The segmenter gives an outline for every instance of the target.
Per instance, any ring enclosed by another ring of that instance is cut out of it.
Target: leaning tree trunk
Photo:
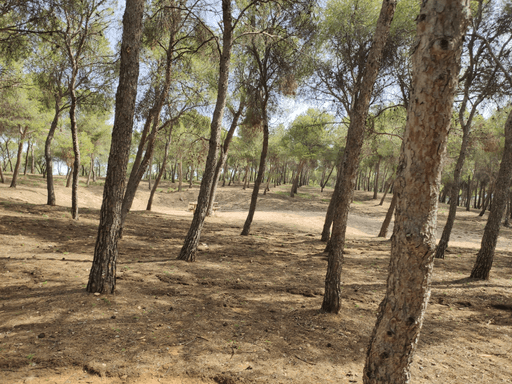
[[[444,259],[444,255],[448,244],[456,216],[458,196],[459,195],[460,181],[461,174],[469,144],[469,132],[470,124],[468,124],[463,131],[462,143],[458,159],[455,168],[454,175],[454,179],[450,193],[450,205],[447,220],[440,241],[436,248],[435,258]]]
[[[23,145],[23,141],[27,132],[28,128],[26,125],[24,129],[23,130],[20,126],[19,129],[20,137],[18,147],[17,157],[16,162],[13,173],[13,176],[11,181],[10,188],[16,188],[19,171],[22,159]]]
[[[232,26],[232,8],[230,0],[222,0],[223,24],[224,28],[223,33],[223,40],[222,53],[219,68],[218,91],[216,104],[211,125],[211,134],[205,170],[203,176],[199,193],[197,205],[192,222],[179,255],[178,260],[195,261],[195,256],[202,228],[204,224],[204,220],[206,216],[214,173],[220,139],[221,127],[224,110],[227,96],[229,72],[232,44],[233,27]]]
[[[150,111],[146,121],[136,157],[126,188],[122,209],[121,218],[121,230],[120,234],[121,238],[126,218],[132,205],[139,185],[147,169],[149,168],[149,189],[151,189],[151,167],[155,143],[159,128],[160,118],[161,111],[168,96],[172,80],[171,78],[173,59],[173,55],[175,47],[175,42],[176,22],[175,17],[179,17],[179,10],[177,15],[172,15],[171,20],[173,26],[170,30],[169,35],[169,41],[166,52],[165,77],[164,84],[157,96],[154,104]],[[145,138],[151,125],[151,133]],[[146,149],[142,159],[142,153],[145,145]]]
[[[494,189],[494,195],[487,223],[485,227],[480,249],[474,266],[470,276],[472,278],[484,280],[488,280],[489,278],[501,223],[508,197],[508,191],[510,186],[512,174],[512,112],[511,110],[505,125],[505,147]]]
[[[396,192],[394,192],[393,195],[390,206],[388,209],[385,219],[381,227],[378,237],[383,237],[384,239],[387,235],[387,232],[393,216],[394,211],[396,207],[398,196]]]
[[[123,34],[122,38],[119,83],[116,95],[115,117],[112,134],[112,138],[104,189],[98,232],[94,253],[94,258],[89,277],[87,292],[114,293],[116,285],[116,267],[118,251],[117,245],[121,226],[121,211],[125,187],[127,166],[129,157],[139,73],[139,53],[141,44],[142,28],[142,19],[144,8],[144,0],[127,0],[123,21]]]
[[[231,141],[237,126],[238,126],[238,121],[245,107],[245,100],[242,98],[240,101],[239,107],[237,111],[233,113],[233,118],[229,129],[221,149],[221,151],[216,167],[212,185],[211,190],[208,207],[207,214],[208,216],[212,215],[213,211],[213,204],[215,201],[216,195],[220,172],[224,166],[226,162]]]
[[[169,128],[169,133],[166,142],[164,150],[164,153],[162,161],[162,165],[158,174],[154,182],[147,205],[146,210],[151,211],[153,199],[165,169],[171,140],[172,130],[173,127],[171,123],[171,125]]]
[[[325,284],[325,292],[321,310],[333,313],[338,313],[341,307],[340,299],[341,289],[340,282],[348,214],[354,192],[360,153],[363,142],[366,119],[375,82],[379,71],[383,50],[386,43],[396,6],[396,0],[384,0],[378,20],[373,42],[363,72],[362,79],[358,94],[354,101],[354,105],[347,134],[347,140],[343,159],[341,188],[332,195],[336,202],[330,246]]]
[[[328,208],[326,213],[326,217],[324,221],[323,229],[321,235],[321,242],[329,242],[330,239],[330,234],[332,222],[333,221],[335,208],[337,204],[337,200],[336,199],[339,194],[335,193],[341,188],[342,178],[342,166],[338,167],[338,168],[334,190],[330,200]],[[323,252],[329,252],[330,244],[328,243],[326,248]]]
[[[250,230],[256,208],[258,195],[259,191],[263,178],[265,170],[265,166],[268,149],[269,132],[268,127],[268,120],[266,108],[266,100],[263,109],[263,134],[264,134],[259,166],[258,173],[254,183],[248,215],[244,224],[243,229],[241,233],[242,236],[249,236]]]
[[[403,153],[401,160],[402,169],[395,184],[399,196],[393,236],[386,295],[380,306],[376,324],[370,340],[363,376],[364,384],[404,384],[410,382],[410,366],[419,336],[429,298],[435,247],[436,216],[442,166],[452,114],[453,100],[457,85],[465,29],[469,21],[470,13],[469,0],[426,0],[422,4],[418,19],[417,38],[412,59],[413,70],[411,100],[408,110]]]

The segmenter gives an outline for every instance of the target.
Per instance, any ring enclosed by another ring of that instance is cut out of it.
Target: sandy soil
[[[45,186],[40,176],[23,177],[15,190],[0,185],[0,383],[259,383],[360,383],[368,339],[374,325],[376,310],[384,294],[390,242],[376,237],[390,200],[381,208],[369,193],[357,192],[349,220],[347,251],[343,275],[343,308],[339,316],[319,312],[322,299],[326,261],[319,235],[332,190],[321,194],[317,188],[303,187],[295,199],[287,197],[288,187],[278,187],[260,198],[250,237],[239,237],[252,192],[239,186],[220,188],[217,200],[221,208],[214,217],[207,218],[197,263],[190,264],[175,260],[192,217],[186,206],[197,198],[197,185],[180,193],[171,191],[176,186],[164,183],[156,197],[153,212],[144,211],[149,193],[146,182],[140,189],[120,246],[117,294],[95,296],[85,292],[94,246],[102,194],[101,184],[80,188],[80,220],[75,222],[69,217],[70,192],[58,178],[56,207],[47,207]],[[468,280],[486,220],[475,211],[459,211],[446,260],[436,260],[432,294],[418,348],[412,366],[412,383],[511,383],[512,301],[511,297],[512,279],[511,229],[502,229],[490,282]],[[444,225],[447,205],[439,206],[439,232]]]

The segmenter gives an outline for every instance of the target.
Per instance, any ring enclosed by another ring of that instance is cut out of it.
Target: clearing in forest
[[[368,192],[357,192],[351,210],[343,275],[343,307],[339,315],[320,313],[326,266],[325,244],[318,240],[332,189],[320,193],[319,188],[301,187],[295,198],[288,197],[289,185],[275,188],[259,199],[251,236],[240,237],[252,190],[238,186],[219,188],[217,199],[221,210],[207,219],[196,264],[175,260],[193,216],[186,207],[197,198],[198,186],[178,194],[169,189],[174,186],[164,181],[150,213],[144,210],[149,192],[146,184],[141,186],[119,246],[120,254],[117,270],[117,294],[94,296],[85,291],[92,260],[102,194],[102,184],[79,188],[80,221],[73,221],[69,212],[70,191],[58,177],[56,187],[57,207],[46,206],[45,183],[39,176],[22,177],[16,190],[0,184],[0,383],[6,383],[304,383],[361,383],[367,344],[374,325],[377,308],[384,294],[391,243],[376,237],[390,201],[381,208]],[[511,229],[502,228],[490,282],[468,280],[486,220],[475,211],[459,211],[446,260],[436,260],[430,303],[411,371],[414,383],[511,383],[512,363],[512,278]],[[444,225],[448,206],[440,204],[438,230]]]

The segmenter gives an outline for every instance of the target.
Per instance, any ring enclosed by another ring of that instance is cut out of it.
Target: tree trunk
[[[245,107],[245,100],[242,98],[240,102],[239,107],[237,111],[233,113],[233,118],[225,139],[223,144],[221,148],[221,152],[216,166],[211,189],[208,207],[207,211],[207,215],[211,216],[213,212],[213,204],[215,201],[216,195],[220,172],[224,166],[226,162],[231,141],[237,126],[238,126],[238,121]]]
[[[92,173],[94,172],[94,155],[92,154],[91,153],[90,158],[91,158],[89,171],[86,185],[89,186]]]
[[[388,383],[403,384],[410,382],[410,366],[417,343],[429,297],[435,246],[436,215],[442,166],[451,119],[454,94],[456,90],[465,31],[470,15],[469,1],[428,0],[423,2],[418,20],[417,35],[412,61],[413,70],[411,100],[408,110],[403,153],[400,161],[402,170],[397,172],[398,178],[395,184],[398,200],[388,277],[386,295],[379,308],[376,325],[370,340],[362,381],[366,384]]]
[[[382,157],[380,155],[376,166],[376,173],[374,185],[374,190],[373,199],[377,199],[378,197],[378,191],[379,183],[378,185],[380,173],[380,165]]]
[[[492,194],[494,193],[494,184],[495,183],[491,182],[488,189],[487,190],[487,195],[483,200],[481,213],[480,211],[479,215],[480,217],[484,215],[490,202]]]
[[[148,118],[145,124],[144,130],[133,167],[127,184],[122,208],[121,219],[121,231],[120,235],[122,238],[122,234],[126,217],[130,210],[139,185],[148,167],[151,173],[151,166],[155,143],[159,128],[160,116],[164,103],[168,96],[171,83],[171,77],[175,39],[175,34],[177,26],[174,17],[179,17],[179,10],[178,15],[171,17],[172,26],[169,31],[169,41],[166,54],[165,80],[162,88],[156,98],[155,103],[149,113]],[[148,131],[151,124],[151,133],[143,143],[142,139]],[[146,148],[143,159],[141,160],[144,144]]]
[[[268,149],[269,132],[268,127],[268,120],[266,108],[266,99],[263,106],[263,134],[264,134],[259,166],[257,177],[254,181],[254,185],[252,194],[251,199],[249,211],[243,229],[241,233],[242,236],[249,236],[250,230],[256,208],[258,195],[259,191],[263,178],[265,170],[265,166]]]
[[[300,176],[303,168],[305,164],[306,160],[301,160],[298,166],[298,168],[293,182],[292,185],[290,193],[290,197],[292,197],[293,198],[295,193],[297,192]]]
[[[179,165],[178,170],[178,192],[180,192],[182,191],[183,175],[183,171],[182,164],[183,160],[182,159],[182,155],[180,155]]]
[[[27,146],[27,150],[25,159],[24,174],[25,175],[27,174],[29,159],[30,149],[32,145],[32,144],[29,139]]]
[[[332,194],[335,199],[335,209],[332,234],[330,241],[331,247],[328,258],[328,264],[325,282],[325,292],[321,310],[332,313],[338,313],[341,307],[340,298],[341,289],[340,282],[348,214],[354,191],[360,154],[363,142],[366,119],[375,82],[379,71],[383,50],[386,43],[396,6],[396,0],[384,0],[382,6],[375,33],[373,43],[370,49],[367,61],[363,71],[361,84],[355,97],[351,114],[343,160],[340,188]]]
[[[80,159],[80,152],[77,128],[76,117],[77,99],[75,89],[76,78],[78,70],[74,68],[69,87],[70,91],[70,98],[71,100],[69,114],[72,140],[74,157],[74,161],[72,170],[72,190],[71,213],[74,220],[79,220],[78,209],[78,191],[79,181]]]
[[[391,181],[392,175],[389,180],[385,183],[384,193],[380,201],[379,206],[382,206],[385,199],[390,188],[393,183],[392,179]]]
[[[193,262],[195,258],[197,247],[207,211],[211,186],[212,185],[220,138],[222,120],[226,101],[228,86],[230,60],[231,56],[233,30],[231,13],[232,9],[230,0],[222,0],[223,24],[223,35],[222,54],[220,58],[217,100],[211,124],[211,134],[205,170],[202,180],[198,198],[198,202],[191,225],[180,253],[178,259]]]
[[[5,183],[4,175],[3,174],[2,168],[0,165],[0,179],[3,184]]]
[[[328,208],[326,213],[326,217],[324,221],[323,229],[321,235],[321,242],[329,242],[330,238],[331,227],[334,217],[335,208],[336,202],[336,191],[341,188],[342,179],[341,175],[343,174],[341,165],[338,169],[334,190],[330,200]],[[331,244],[327,244],[327,246],[324,252],[328,252]]]
[[[148,202],[146,210],[151,211],[151,210],[153,199],[165,169],[170,145],[173,126],[171,125],[169,128],[169,132],[165,146],[164,151],[164,153],[162,161],[162,165],[158,174],[154,182],[153,188],[152,188]]]
[[[18,175],[19,173],[19,169],[21,165],[23,148],[23,141],[27,132],[28,128],[26,125],[24,129],[23,130],[20,126],[19,129],[20,137],[19,141],[18,146],[17,158],[10,186],[12,188],[16,188]]]
[[[111,145],[100,216],[100,220],[94,254],[94,258],[90,272],[87,288],[87,292],[114,293],[116,285],[116,267],[118,251],[117,245],[121,226],[121,213],[131,141],[139,72],[139,53],[141,44],[142,28],[142,18],[144,7],[144,0],[127,0],[123,21],[123,32],[121,48],[119,83],[116,95],[115,117],[113,127]]]
[[[489,277],[499,233],[501,222],[507,201],[508,197],[512,174],[512,112],[511,110],[505,125],[505,146],[501,163],[497,178],[495,184],[493,194],[494,195],[487,223],[485,227],[480,249],[474,266],[470,276],[472,278],[484,280],[488,280]]]
[[[387,236],[387,232],[393,216],[394,211],[396,207],[398,196],[396,192],[395,192],[391,201],[390,207],[389,207],[384,221],[382,225],[379,233],[378,236],[379,237],[385,238]]]

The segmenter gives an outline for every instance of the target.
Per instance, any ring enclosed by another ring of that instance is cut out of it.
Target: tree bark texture
[[[469,22],[470,13],[469,0],[426,0],[422,4],[417,27],[417,36],[412,59],[412,89],[404,138],[404,150],[400,160],[402,169],[395,183],[398,200],[388,277],[386,295],[379,308],[376,325],[370,340],[363,376],[364,384],[388,383],[401,384],[410,382],[410,367],[429,298],[434,256],[438,198],[442,165],[452,114],[453,99],[457,84],[465,29]]]
[[[118,251],[117,247],[121,225],[121,211],[126,179],[126,173],[130,149],[139,73],[139,53],[141,45],[142,27],[142,19],[144,7],[144,0],[127,0],[123,21],[123,34],[122,38],[119,83],[116,95],[115,117],[102,205],[100,213],[100,221],[94,253],[94,258],[89,277],[87,292],[114,293],[116,285],[116,267]]]
[[[197,205],[192,222],[179,255],[178,260],[194,261],[201,232],[208,207],[209,197],[214,176],[220,138],[222,120],[226,102],[227,95],[233,31],[232,24],[232,8],[230,0],[222,0],[223,24],[224,28],[223,33],[223,43],[219,69],[218,91],[216,104],[211,125],[211,134],[205,170],[203,176],[199,193]]]
[[[350,123],[347,134],[347,138],[343,160],[340,188],[333,194],[336,203],[334,215],[325,285],[325,291],[322,310],[333,313],[338,313],[341,307],[340,300],[340,293],[341,289],[340,282],[348,214],[354,191],[358,165],[364,137],[365,126],[371,97],[380,66],[383,50],[386,43],[396,6],[396,0],[384,0],[382,6],[377,25],[372,46],[369,53],[367,62],[363,71],[361,86],[358,94],[354,101],[354,107],[350,117]]]
[[[507,202],[512,174],[512,110],[507,119],[505,126],[505,147],[494,189],[494,195],[487,223],[485,227],[481,243],[481,247],[470,277],[475,279],[488,280],[493,261],[496,246],[498,238],[503,215]]]

